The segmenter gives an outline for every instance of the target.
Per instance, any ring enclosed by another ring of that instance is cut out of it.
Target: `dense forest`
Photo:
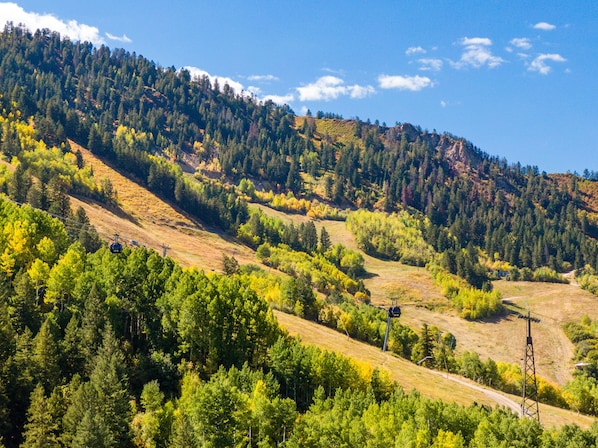
[[[265,188],[305,195],[351,207],[380,207],[385,211],[412,210],[427,216],[432,224],[425,238],[438,252],[459,251],[472,242],[492,258],[506,261],[515,267],[535,269],[544,265],[560,271],[587,265],[598,269],[597,226],[582,209],[575,177],[565,186],[533,167],[523,167],[486,154],[466,140],[404,124],[390,127],[376,123],[330,118],[296,117],[292,110],[233,91],[229,86],[212,85],[207,77],[192,80],[188,71],[160,67],[140,55],[79,42],[73,42],[47,30],[33,33],[7,25],[0,41],[0,90],[6,98],[17,103],[25,117],[33,116],[38,130],[48,146],[59,145],[69,138],[88,147],[166,198],[207,222],[228,229],[245,221],[248,217],[243,201],[208,176],[200,176],[201,182],[188,182],[179,168],[164,162],[170,160],[233,183],[248,178]],[[344,132],[341,136],[332,129],[337,122]],[[323,185],[321,191],[309,186],[315,183]]]
[[[477,406],[466,408],[425,399],[414,393],[408,395],[390,381],[387,373],[316,348],[309,348],[281,333],[267,303],[250,286],[245,276],[208,274],[192,269],[182,269],[174,262],[142,247],[113,254],[105,247],[88,253],[78,241],[72,243],[62,222],[40,211],[0,200],[0,221],[3,226],[0,310],[0,433],[4,447],[131,447],[332,446],[378,447],[387,446],[485,447],[500,446],[591,447],[597,443],[598,431],[569,426],[556,430],[545,430],[534,420],[521,418],[505,409],[492,410]],[[425,336],[413,350],[425,350]]]
[[[497,446],[596,446],[598,427],[585,431],[573,426],[551,431],[502,409],[463,408],[404,393],[385,372],[312,347],[282,333],[270,309],[270,305],[322,323],[361,340],[380,345],[386,313],[371,306],[363,283],[364,261],[360,253],[332,243],[324,227],[319,235],[312,221],[297,227],[250,210],[246,201],[263,201],[285,209],[346,220],[361,248],[372,256],[428,267],[463,317],[478,318],[501,311],[500,297],[491,290],[491,265],[499,265],[513,276],[539,280],[575,268],[590,286],[598,266],[597,225],[583,206],[575,175],[564,183],[536,170],[489,156],[463,139],[397,123],[394,127],[321,113],[298,118],[290,108],[259,100],[174,68],[163,68],[139,55],[66,39],[48,30],[32,32],[8,24],[0,35],[0,150],[5,164],[0,165],[0,192],[11,198],[0,200],[0,437],[4,447],[63,446],[75,447],[384,446],[488,447]],[[89,223],[84,211],[70,209],[69,193],[119,207],[110,179],[97,179],[68,142],[79,143],[150,190],[209,225],[220,228],[256,250],[259,261],[289,275],[285,278],[270,276],[256,265],[240,267],[234,258],[224,257],[224,275],[182,268],[174,261],[142,247],[111,254]],[[393,321],[389,349],[416,362],[432,353],[450,370],[490,385],[502,382],[496,363],[466,352],[458,360],[453,352],[455,341],[426,326],[418,333]],[[546,402],[598,413],[596,369],[590,369],[561,397],[546,388]],[[568,328],[576,343],[590,338],[592,322]],[[579,359],[593,350],[578,348]]]

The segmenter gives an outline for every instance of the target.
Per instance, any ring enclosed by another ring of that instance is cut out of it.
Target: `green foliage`
[[[208,277],[201,273],[191,271],[182,274],[177,285],[166,292],[170,296],[169,303],[163,303],[166,313],[165,317],[175,329],[181,341],[181,348],[189,360],[203,366],[209,372],[215,371],[220,365],[229,366],[235,365],[240,366],[245,360],[256,366],[264,362],[268,346],[275,340],[278,334],[278,328],[271,311],[265,301],[259,297],[247,284],[235,277]]]
[[[68,192],[79,194],[109,203],[114,201],[113,192],[107,192],[96,181],[91,170],[81,164],[76,156],[63,141],[60,146],[49,146],[41,139],[33,125],[20,119],[20,114],[9,113],[5,110],[0,112],[0,124],[6,133],[14,138],[14,144],[10,150],[4,150],[4,154],[11,157],[16,168],[12,176],[6,179],[7,190],[11,198],[21,203],[28,202],[39,188],[38,184],[34,183],[33,176],[41,185],[40,197],[33,202],[40,202],[33,205],[39,207],[44,205],[48,207],[65,200],[61,194]],[[46,186],[51,187],[46,194]],[[56,191],[59,184],[61,191]]]
[[[478,319],[495,315],[503,310],[500,293],[496,291],[487,292],[473,288],[463,280],[456,276],[448,273],[443,268],[431,264],[430,269],[434,277],[436,283],[442,290],[442,294],[450,300],[463,318],[470,319]]]
[[[426,224],[404,211],[388,215],[381,213],[374,213],[363,210],[359,210],[350,214],[347,219],[347,226],[355,234],[356,240],[361,249],[372,256],[400,261],[404,263],[419,266],[423,266],[431,260],[434,254],[433,249],[424,241],[422,229]]]
[[[569,283],[569,281],[556,271],[543,265],[532,272],[529,268],[524,268],[520,269],[514,268],[510,268],[507,280],[518,281],[516,280],[555,283]]]
[[[262,260],[263,264],[273,267],[294,277],[298,277],[303,276],[310,279],[312,285],[321,292],[328,293],[334,290],[354,294],[360,289],[360,283],[347,275],[322,255],[316,253],[312,256],[302,252],[295,252],[283,244],[274,248],[270,248],[270,255]]]
[[[20,207],[6,200],[0,200],[0,226],[3,230],[0,236],[0,270],[11,279],[21,269],[28,270],[37,258],[47,263],[56,261],[55,257],[63,251],[68,245],[67,235],[60,221],[27,206]]]
[[[256,294],[245,271],[225,277],[186,270],[142,247],[115,255],[91,242],[70,245],[74,236],[55,219],[31,209],[0,200],[0,436],[7,447],[61,444],[75,447],[130,446],[134,443],[149,446],[332,446],[533,446],[596,445],[596,433],[575,428],[545,432],[531,419],[520,420],[507,411],[449,405],[398,392],[384,376],[341,356],[282,338],[264,298]],[[258,179],[279,192],[304,189],[303,176],[326,176],[326,193],[340,203],[366,208],[377,203],[391,211],[408,206],[428,216],[430,224],[419,227],[403,215],[400,260],[417,264],[426,262],[432,249],[422,244],[423,235],[437,252],[460,251],[470,243],[519,267],[597,266],[598,252],[577,218],[576,191],[566,192],[548,177],[492,159],[463,141],[403,125],[392,128],[358,122],[351,123],[351,136],[343,147],[335,137],[320,135],[316,119],[296,131],[293,111],[236,95],[229,86],[214,87],[206,77],[192,81],[187,70],[165,69],[135,54],[68,40],[46,30],[32,33],[8,24],[0,35],[1,151],[9,158],[24,156],[13,175],[0,170],[0,190],[64,218],[72,218],[67,193],[78,188],[92,190],[93,181],[77,156],[69,152],[67,138],[89,146],[90,150],[203,221],[229,230],[249,220],[245,202],[218,182],[185,178],[169,161],[195,160],[218,167],[217,176]],[[344,326],[365,337],[380,338],[380,316],[372,319],[337,300],[339,290],[360,292],[360,284],[340,271],[358,272],[361,260],[352,253],[330,248],[334,263],[319,248],[311,225],[298,229],[266,225],[259,216],[247,233],[253,245],[270,244],[259,253],[289,266],[298,276],[287,284],[262,279],[269,294],[279,293],[311,317],[334,308],[320,309],[308,282],[330,289],[332,302],[351,319],[340,319]],[[595,385],[592,379],[581,379],[568,389],[571,404],[595,411]],[[444,149],[456,144],[473,156],[466,164],[471,176],[454,176]],[[414,348],[413,332],[394,326],[391,346],[405,355]],[[439,339],[426,337],[420,348],[441,359]],[[461,297],[459,305],[471,315],[492,308],[483,296],[480,310]],[[304,258],[276,245],[284,240],[309,252]],[[500,184],[509,187],[507,196],[490,173],[500,173]],[[374,247],[382,253],[398,253],[385,244]],[[111,185],[103,181],[99,189],[107,195]],[[478,366],[473,355],[468,363],[475,373]],[[20,117],[33,117],[35,128]],[[86,220],[80,216],[77,235]]]
[[[358,120],[341,120],[333,115],[298,118],[288,106],[276,107],[271,101],[259,102],[236,94],[230,87],[213,85],[207,76],[193,79],[188,71],[161,67],[147,59],[120,49],[94,48],[88,43],[73,42],[47,30],[34,33],[9,25],[1,35],[0,51],[2,55],[0,91],[5,93],[0,108],[16,118],[32,116],[40,136],[51,147],[61,147],[69,137],[118,167],[197,217],[229,230],[246,220],[244,202],[229,198],[225,188],[202,182],[197,189],[162,161],[183,162],[194,161],[212,176],[234,180],[253,179],[280,194],[303,191],[319,194],[340,204],[361,208],[383,207],[386,211],[416,210],[429,218],[426,239],[438,253],[465,248],[469,242],[519,268],[548,266],[558,272],[568,267],[598,266],[594,231],[580,210],[581,199],[575,175],[565,184],[532,166],[508,165],[506,160],[490,156],[463,138],[426,131],[406,123],[391,127]],[[8,126],[2,133],[1,150],[10,158],[30,143]],[[422,263],[421,255],[399,254],[411,263]],[[394,252],[384,245],[374,248],[389,257]],[[26,185],[29,181],[25,175],[15,185]],[[161,161],[150,157],[151,153],[160,155]],[[127,135],[118,135],[120,125]]]
[[[529,419],[519,419],[516,415],[504,410],[488,411],[478,407],[464,408],[427,400],[414,395],[406,395],[400,392],[393,394],[388,401],[377,403],[371,394],[358,391],[340,391],[333,397],[329,399],[316,394],[314,402],[305,416],[297,425],[287,446],[298,447],[307,446],[320,447],[337,445],[351,447],[411,446],[456,447],[487,447],[516,446],[537,447],[541,446],[542,428],[536,421]]]
[[[59,416],[54,413],[49,399],[44,394],[44,389],[42,385],[38,384],[32,393],[30,403],[28,414],[28,421],[25,426],[24,441],[21,446],[26,448],[59,447],[60,424]]]
[[[341,300],[339,304],[328,304],[320,310],[319,319],[321,323],[358,340],[377,346],[382,347],[385,334],[388,315],[386,311],[381,309],[364,304],[356,304],[351,300]],[[415,345],[419,338],[409,327],[402,325],[396,320],[391,320],[388,345],[389,350],[409,360]]]
[[[577,271],[575,276],[576,280],[581,288],[588,291],[597,296],[598,296],[598,276],[593,268],[589,266],[585,266],[584,268]]]

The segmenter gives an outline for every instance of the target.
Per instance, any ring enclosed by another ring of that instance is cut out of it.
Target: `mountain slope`
[[[96,178],[109,178],[118,194],[119,208],[107,208],[98,203],[82,198],[73,198],[73,206],[81,205],[86,211],[93,225],[106,240],[111,240],[115,233],[120,235],[121,240],[130,245],[133,240],[163,254],[164,245],[168,247],[167,254],[186,266],[195,266],[207,271],[220,269],[223,254],[233,255],[243,263],[254,262],[253,252],[216,229],[207,227],[181,210],[177,209],[135,182],[120,174],[80,145],[70,142],[74,149],[81,151],[85,165],[93,168]]]
[[[405,360],[383,352],[378,348],[350,339],[332,330],[294,316],[279,312],[275,312],[280,325],[294,335],[299,335],[304,343],[315,345],[329,350],[333,350],[358,360],[367,362],[374,367],[378,366],[390,371],[394,380],[407,391],[414,389],[418,390],[424,396],[449,402],[454,402],[464,405],[475,403],[493,406],[498,405],[517,408],[519,397],[511,396],[481,387],[477,384],[463,379],[432,371],[415,365]],[[550,406],[541,405],[540,412],[543,424],[547,427],[575,424],[584,427],[590,427],[596,419]]]
[[[162,243],[169,246],[167,254],[187,266],[196,266],[207,271],[222,269],[222,255],[235,256],[241,264],[256,263],[255,254],[252,250],[186,216],[135,183],[120,175],[83,148],[77,148],[82,151],[85,161],[93,167],[97,177],[111,177],[121,203],[122,213],[116,213],[89,202],[80,202],[87,211],[91,221],[108,241],[116,231],[126,241],[133,239],[162,253]],[[364,283],[372,292],[372,304],[388,306],[392,296],[400,297],[399,303],[403,311],[401,322],[417,330],[425,323],[437,326],[440,330],[453,333],[456,337],[459,351],[467,350],[479,353],[482,359],[491,358],[497,361],[519,364],[524,349],[525,329],[523,322],[513,315],[481,322],[463,320],[452,310],[425,269],[407,266],[397,262],[379,260],[364,254],[366,271],[370,274]],[[598,310],[595,306],[596,300],[592,295],[572,285],[497,281],[495,285],[513,310],[525,311],[528,307],[542,321],[533,326],[538,374],[560,385],[571,379],[572,365],[572,346],[560,328],[565,321],[579,321],[586,312],[592,319],[598,318]],[[334,243],[340,242],[351,248],[357,249],[353,238],[343,222],[325,220],[316,222],[317,228],[326,227]],[[307,221],[302,215],[287,215],[259,205],[263,211],[296,224]]]

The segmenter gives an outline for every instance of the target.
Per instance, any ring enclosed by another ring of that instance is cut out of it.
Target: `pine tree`
[[[325,227],[322,227],[321,230],[320,235],[320,239],[319,250],[321,253],[325,253],[331,246],[332,245],[330,237]]]
[[[85,364],[85,357],[82,350],[82,341],[80,324],[80,320],[76,314],[73,314],[66,327],[64,337],[60,342],[62,357],[62,366],[63,376],[70,378],[77,373],[81,374],[83,372]]]
[[[96,395],[96,411],[101,415],[118,446],[126,446],[130,438],[130,431],[131,409],[129,404],[128,389],[128,381],[125,371],[125,359],[110,325],[106,325],[103,338],[103,344],[99,351],[95,361],[95,367],[90,377],[90,383]]]
[[[49,393],[54,387],[58,385],[60,379],[59,352],[58,347],[53,334],[53,324],[50,318],[47,318],[42,325],[38,333],[33,341],[33,354],[32,359],[37,379],[45,388]]]
[[[52,448],[61,446],[58,440],[58,436],[59,424],[52,413],[48,404],[48,400],[44,394],[44,388],[42,384],[38,383],[31,395],[27,424],[25,425],[24,440],[20,446],[23,448]]]
[[[100,291],[95,282],[91,288],[86,300],[81,323],[81,340],[80,349],[83,356],[87,361],[87,371],[92,372],[94,365],[93,359],[95,358],[98,349],[101,344],[106,318],[103,301]]]
[[[74,395],[64,419],[65,430],[63,436],[63,443],[68,446],[87,446],[118,447],[130,445],[131,436],[130,432],[131,412],[128,394],[128,381],[125,372],[125,359],[109,324],[104,331],[102,346],[94,360],[94,367],[89,381],[80,385]]]
[[[84,414],[81,421],[77,427],[76,432],[73,438],[70,446],[73,448],[102,448],[126,446],[117,444],[111,432],[101,414],[95,413],[88,409]]]

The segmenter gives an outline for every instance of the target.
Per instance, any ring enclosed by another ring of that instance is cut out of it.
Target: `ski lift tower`
[[[394,304],[388,308],[388,314],[386,330],[383,346],[384,347],[382,349],[384,353],[387,349],[387,346],[390,328],[391,326],[391,319],[400,317],[401,313],[401,310],[399,306]]]
[[[521,315],[518,317],[526,320],[527,324],[526,351],[524,361],[521,413],[523,417],[533,418],[540,422],[538,399],[538,391],[535,367],[533,340],[531,334],[531,321],[539,322],[539,319],[531,317],[529,310],[526,316]]]

